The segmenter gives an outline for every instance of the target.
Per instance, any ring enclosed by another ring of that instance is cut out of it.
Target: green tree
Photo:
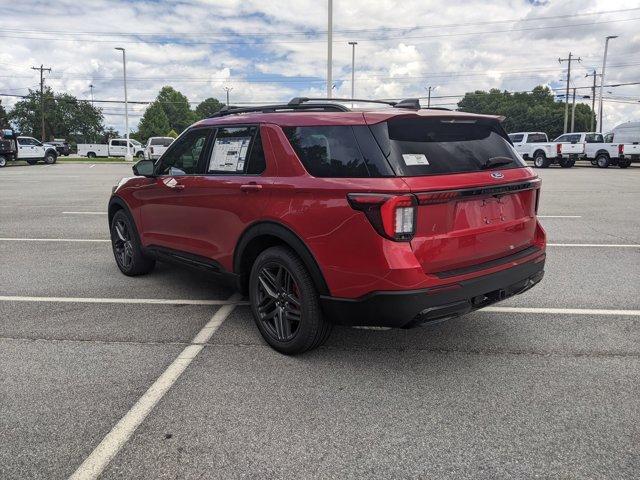
[[[563,133],[564,123],[564,103],[556,101],[554,95],[548,87],[538,86],[529,93],[518,92],[514,93],[492,89],[488,92],[478,91],[467,93],[463,99],[458,103],[458,109],[462,111],[484,114],[501,115],[506,117],[503,125],[508,132],[523,131],[545,131],[552,140]],[[588,105],[579,103],[576,106],[574,131],[589,131],[591,119],[594,114]]]
[[[103,129],[103,116],[101,110],[92,106],[90,102],[79,100],[70,94],[56,94],[48,87],[43,94],[45,116],[45,139],[49,140],[53,138],[64,138],[72,142],[92,141],[100,135]],[[30,90],[27,96],[16,104],[9,114],[9,120],[20,133],[33,136],[39,138],[41,134],[41,104],[39,92]]]
[[[217,98],[210,97],[201,102],[195,109],[195,113],[198,120],[201,119],[210,117],[216,113],[222,108],[223,104],[216,99]]]
[[[155,101],[160,104],[168,120],[170,129],[181,132],[190,125],[195,122],[196,118],[195,114],[191,109],[187,97],[170,86],[165,86],[160,91]]]
[[[171,129],[169,120],[162,105],[156,101],[151,104],[146,110],[138,126],[138,136],[141,142],[145,142],[149,137],[158,136],[165,136]]]
[[[121,135],[114,127],[110,126],[102,130],[99,142],[103,143],[107,143],[110,139],[115,138],[121,138]]]
[[[0,128],[8,128],[9,126],[9,121],[8,116],[6,111],[2,105],[2,101],[0,99]]]

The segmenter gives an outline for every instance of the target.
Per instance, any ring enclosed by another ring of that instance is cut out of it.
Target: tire
[[[631,164],[631,160],[619,160],[618,163],[618,167],[624,169],[628,168]]]
[[[38,161],[38,159],[27,159],[26,162],[30,165],[36,165]]]
[[[49,152],[48,151],[45,155],[44,159],[44,163],[49,165],[54,164],[56,163],[57,159],[57,155],[53,153]]]
[[[538,168],[546,168],[550,165],[550,161],[543,152],[537,152],[534,156],[533,162],[535,167]]]
[[[575,162],[575,160],[569,159],[564,159],[564,158],[560,160],[559,163],[562,168],[570,168],[574,166]]]
[[[604,154],[599,154],[595,159],[596,163],[599,168],[608,168],[610,165],[610,159],[608,155]]]
[[[93,152],[88,152],[87,155],[88,158],[96,158],[96,154]]]
[[[136,276],[148,273],[155,267],[155,259],[145,256],[142,251],[138,234],[133,221],[124,210],[118,210],[113,217],[111,224],[111,240],[114,256],[119,269],[124,274],[128,276]]]
[[[309,273],[300,258],[288,248],[277,246],[265,250],[256,259],[251,270],[249,284],[249,294],[252,311],[256,325],[266,342],[274,349],[284,354],[298,354],[316,348],[325,342],[331,331],[333,325],[324,318],[320,309],[318,292]]]
[[[7,163],[7,159],[3,156],[0,156],[0,168],[5,167]]]
[[[598,165],[596,160],[594,159],[590,161],[591,165],[596,166]]]
[[[139,152],[136,154],[136,158],[141,159],[145,158],[144,157],[144,152]]]

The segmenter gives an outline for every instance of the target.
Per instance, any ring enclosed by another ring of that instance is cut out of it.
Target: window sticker
[[[210,160],[208,170],[210,172],[228,172],[233,173],[243,171],[248,150],[249,145],[252,137],[234,137],[230,138],[218,138],[215,142]]]
[[[430,164],[424,154],[402,154],[404,162],[407,166],[428,165]]]

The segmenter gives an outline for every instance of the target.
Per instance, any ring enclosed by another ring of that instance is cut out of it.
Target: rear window
[[[524,135],[522,134],[509,134],[509,136],[510,140],[514,143],[522,142],[524,137]]]
[[[174,139],[170,138],[153,138],[150,143],[151,145],[155,145],[167,147],[170,146]]]
[[[347,177],[353,178],[394,176],[393,171],[377,146],[376,142],[367,126],[312,126],[310,127],[287,127],[283,129],[293,148],[308,172],[315,177],[330,177],[334,178]]]
[[[549,140],[547,140],[547,136],[544,134],[529,134],[527,138],[527,143],[545,143]]]
[[[487,169],[523,168],[524,164],[506,138],[498,123],[472,119],[467,120],[440,118],[420,118],[410,117],[393,119],[370,127],[383,152],[399,176],[419,176],[456,173],[473,172]]]

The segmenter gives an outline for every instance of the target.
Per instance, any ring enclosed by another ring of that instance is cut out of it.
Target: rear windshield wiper
[[[500,156],[496,157],[492,157],[487,160],[481,167],[481,169],[487,169],[507,165],[513,163],[513,159],[508,157]]]

